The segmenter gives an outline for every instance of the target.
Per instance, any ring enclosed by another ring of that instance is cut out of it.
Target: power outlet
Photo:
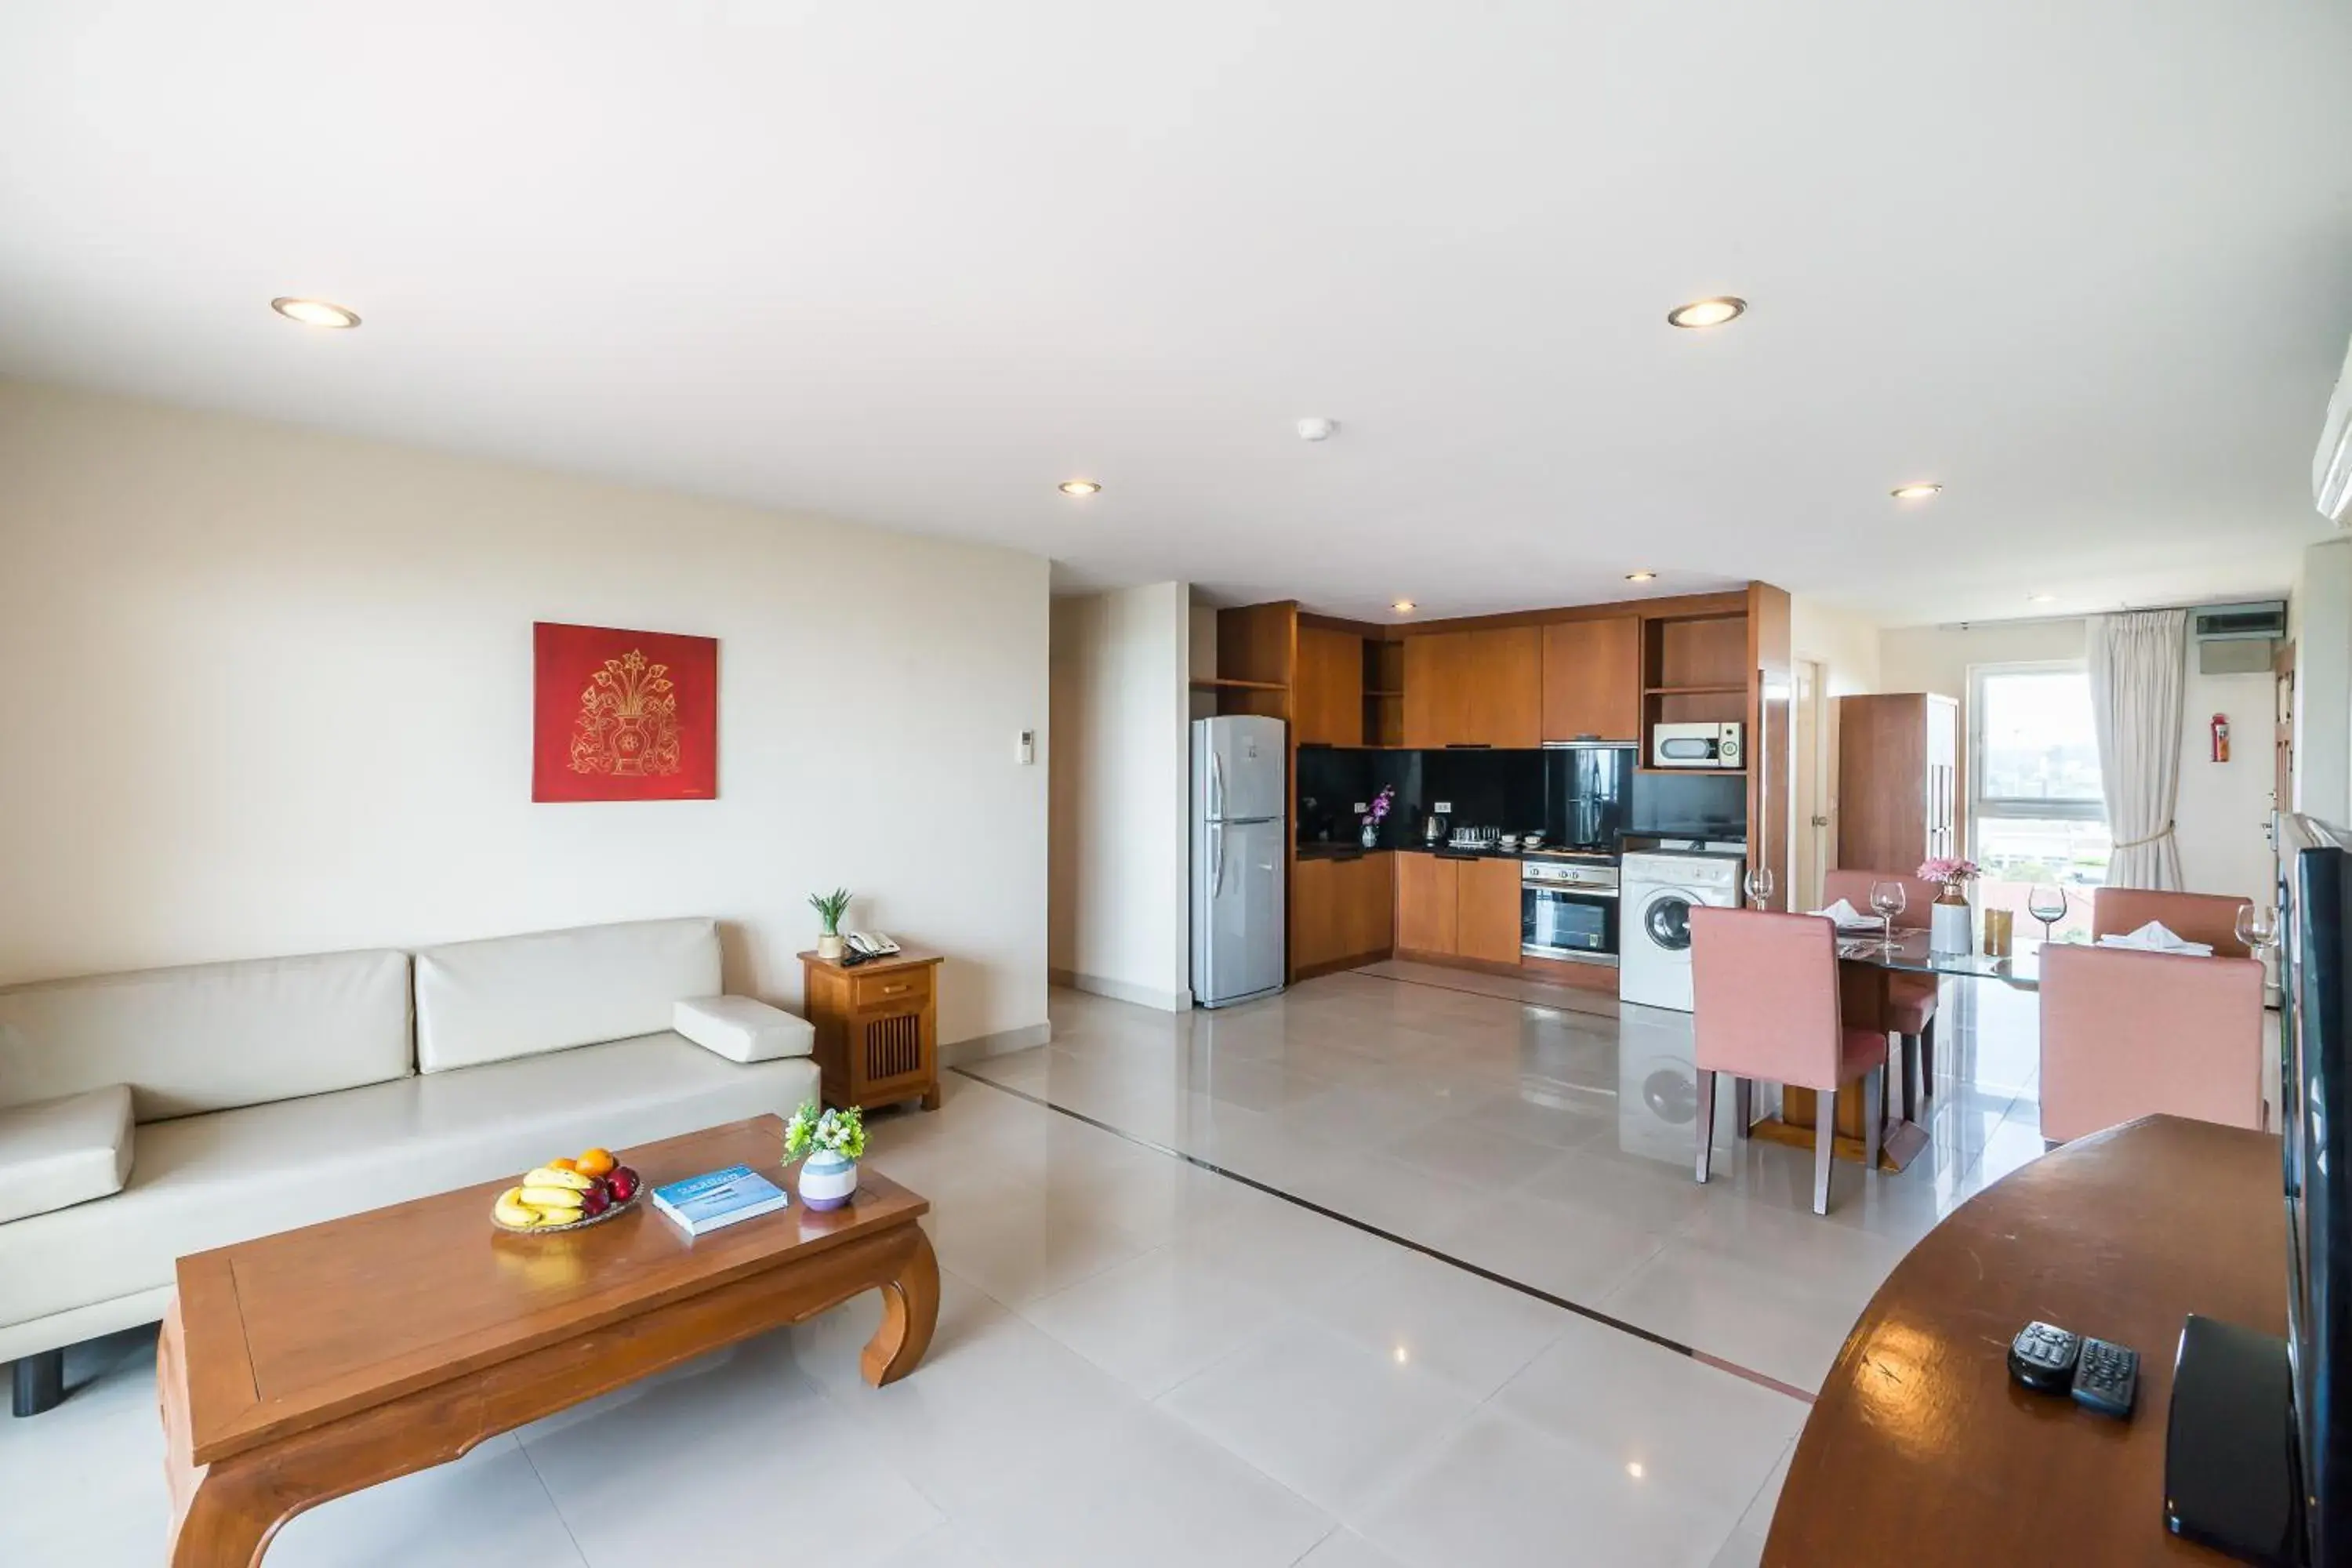
[[[1432,808],[1434,815],[1448,816],[1452,815],[1454,808],[1450,801],[1439,801],[1434,803]]]
[[[1352,811],[1359,816],[1365,814],[1369,811],[1369,803],[1360,801],[1353,804]]]

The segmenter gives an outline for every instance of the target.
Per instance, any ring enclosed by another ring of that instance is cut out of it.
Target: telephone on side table
[[[899,945],[886,934],[878,931],[852,931],[843,933],[845,950],[842,962],[847,966],[872,959],[898,955],[902,951]]]

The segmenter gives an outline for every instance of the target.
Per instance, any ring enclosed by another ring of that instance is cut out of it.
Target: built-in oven
[[[1528,858],[1522,862],[1522,953],[1528,956],[1616,964],[1620,950],[1619,874],[1614,858],[1596,857],[1590,858]]]

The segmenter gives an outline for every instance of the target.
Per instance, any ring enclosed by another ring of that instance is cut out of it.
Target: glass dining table
[[[1977,950],[1949,953],[1930,952],[1928,931],[1898,929],[1890,937],[1842,931],[1838,939],[1838,956],[1842,963],[1869,965],[1893,973],[1946,977],[1994,980],[2021,990],[2039,990],[2041,949],[2046,944],[2042,939],[2016,938],[2010,956],[1995,957]],[[2050,939],[2057,945],[2078,944],[2085,939],[2076,935]]]

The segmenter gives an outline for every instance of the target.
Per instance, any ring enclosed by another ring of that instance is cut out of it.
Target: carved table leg
[[[895,1278],[882,1285],[883,1321],[861,1355],[861,1372],[870,1385],[880,1387],[905,1376],[917,1366],[927,1351],[936,1327],[940,1295],[940,1279],[936,1258],[926,1233],[913,1226],[915,1243]]]

